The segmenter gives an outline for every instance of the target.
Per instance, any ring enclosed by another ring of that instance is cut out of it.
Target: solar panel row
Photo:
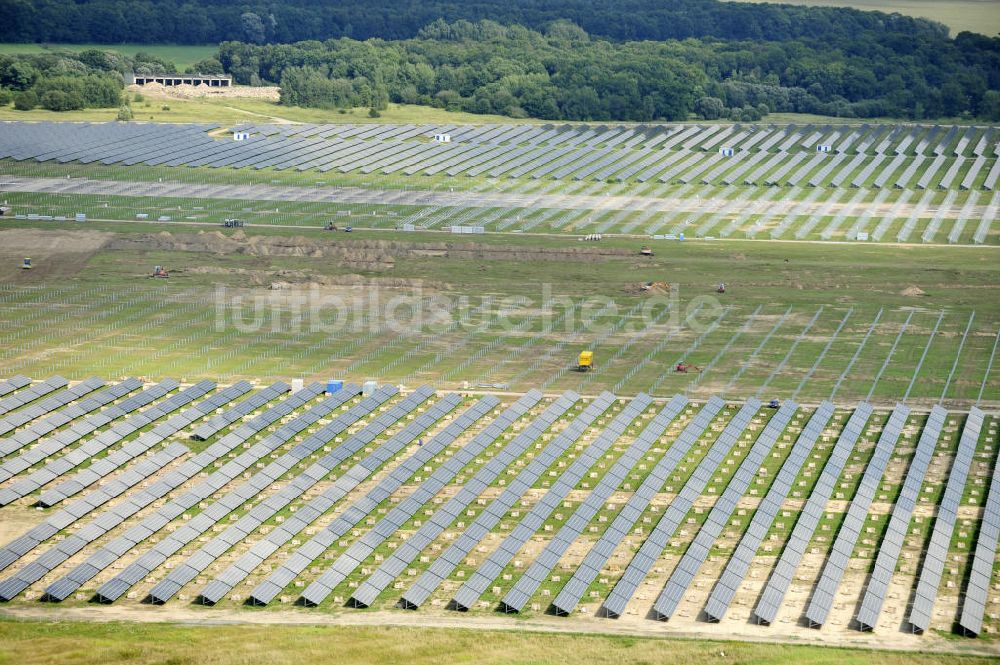
[[[793,444],[791,452],[784,462],[768,492],[756,510],[733,555],[725,567],[706,604],[705,611],[710,621],[721,621],[738,589],[743,582],[759,547],[770,529],[790,491],[797,476],[811,453],[816,442],[833,416],[834,408],[832,403],[824,401],[815,411],[806,426]]]
[[[660,620],[667,620],[673,615],[699,570],[704,563],[712,546],[726,526],[740,499],[749,487],[773,445],[787,426],[798,407],[797,403],[790,400],[782,405],[758,437],[728,483],[703,524],[667,582],[653,606],[654,617]]]
[[[871,459],[868,464],[835,540],[811,599],[806,609],[805,616],[811,626],[817,627],[823,624],[832,608],[837,589],[845,572],[873,500],[909,413],[909,407],[899,404],[894,409],[880,436]]]
[[[472,450],[465,446],[453,455],[427,478],[420,482],[414,492],[404,499],[355,542],[328,568],[302,592],[301,601],[307,606],[315,606],[322,602],[340,582],[367,558],[375,549],[389,538],[429,500],[460,472],[491,440],[479,439]],[[477,422],[501,403],[496,397],[489,396],[479,400],[400,465],[374,490],[353,507],[358,519],[367,514],[422,467],[451,444]]]
[[[453,598],[452,604],[457,610],[469,609],[501,572],[583,478],[586,473],[609,451],[611,447],[624,433],[626,429],[652,402],[652,398],[643,392],[635,397],[559,476],[556,481],[535,505],[528,512],[501,543],[460,588]]]
[[[894,506],[887,530],[882,540],[875,563],[856,618],[861,630],[873,630],[877,623],[894,570],[906,536],[909,523],[919,497],[919,493],[948,412],[937,404],[932,410],[924,427],[912,461],[904,479],[903,486]]]
[[[87,559],[46,589],[46,599],[56,601],[64,599],[122,556],[137,544],[162,528],[171,521],[213,494],[264,456],[272,453],[292,437],[343,405],[360,392],[358,385],[348,384],[333,396],[296,417],[210,474],[193,488],[172,500],[96,551]],[[208,448],[213,451],[232,451],[262,429],[289,415],[322,391],[318,384],[313,384],[286,399],[232,433],[228,434]]]
[[[646,426],[591,492],[503,598],[501,602],[501,609],[506,612],[519,612],[546,578],[573,542],[591,522],[615,490],[621,486],[628,473],[660,438],[687,403],[686,398],[676,394]]]
[[[707,485],[715,471],[721,464],[760,407],[760,401],[751,397],[730,421],[701,461],[674,500],[663,514],[626,569],[604,602],[602,610],[606,616],[613,618],[620,617],[639,586],[646,577],[688,511]]]
[[[836,483],[873,410],[869,404],[862,402],[854,411],[841,433],[801,513],[753,612],[758,623],[773,623],[782,604],[785,595],[833,492]]]
[[[31,385],[31,379],[22,375],[16,375],[8,379],[0,382],[0,397],[7,395],[12,392],[25,387]]]
[[[96,599],[106,603],[113,602],[183,546],[206,531],[225,515],[238,508],[276,481],[297,463],[301,462],[351,425],[370,413],[396,394],[396,388],[387,387],[380,389],[346,412],[338,416],[289,452],[279,457],[262,470],[201,512],[167,537],[159,541],[120,573],[100,586],[96,592]],[[283,499],[301,494],[307,486],[301,475],[290,483],[249,512],[219,536],[219,542],[227,544],[226,549],[245,537],[256,517],[254,510],[268,510],[271,502],[282,504]]]
[[[963,597],[962,610],[958,624],[966,635],[978,636],[982,631],[988,593],[991,591],[996,558],[997,543],[1000,536],[1000,474],[994,468],[971,568]]]

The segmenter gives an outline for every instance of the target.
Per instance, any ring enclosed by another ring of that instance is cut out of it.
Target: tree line
[[[903,117],[913,119],[960,117],[1000,120],[1000,40],[964,32],[952,40],[930,31],[895,37],[869,31],[844,40],[807,40],[767,41],[710,38],[657,41],[616,41],[592,35],[571,21],[557,20],[538,30],[486,20],[446,22],[438,19],[423,27],[413,38],[397,40],[343,38],[282,44],[230,41],[220,44],[218,56],[195,64],[188,70],[208,74],[231,73],[239,84],[280,84],[283,104],[327,108],[368,107],[375,116],[391,102],[434,106],[451,110],[551,120],[618,121],[682,120],[691,117],[756,121],[772,112],[793,112],[845,117]],[[18,108],[64,110],[120,104],[124,75],[174,73],[174,64],[141,52],[129,58],[113,51],[90,49],[78,53],[57,50],[38,54],[0,55],[0,104],[14,100]]]
[[[485,19],[539,30],[555,20],[568,19],[590,33],[621,41],[703,38],[770,40],[813,39],[848,40],[861,33],[943,37],[948,33],[946,27],[923,19],[843,8],[731,3],[714,0],[618,0],[613,3],[596,3],[590,0],[372,0],[357,2],[345,0],[247,0],[236,3],[225,0],[0,0],[0,42],[202,44],[233,40],[255,43],[288,43],[305,40],[347,37],[362,40],[375,37],[396,40],[414,37],[422,27],[441,17],[476,22]]]
[[[174,64],[152,55],[140,52],[130,58],[113,51],[89,49],[80,52],[58,51],[35,54],[0,54],[0,103],[6,104],[12,102],[17,110],[29,110],[39,107],[54,111],[64,111],[92,108],[118,107],[123,101],[124,77],[130,73],[172,73],[176,71]]]
[[[282,87],[282,104],[330,108],[366,106],[377,112],[389,102],[430,105],[451,110],[557,120],[638,121],[687,119],[691,113],[707,119],[756,120],[770,112],[811,113],[843,117],[905,117],[913,119],[965,116],[1000,120],[1000,39],[962,33],[954,40],[911,37],[892,48],[863,34],[843,43],[796,40],[781,42],[705,39],[617,42],[596,38],[569,21],[554,21],[543,32],[486,21],[437,21],[426,26],[412,40],[358,40],[346,38],[285,44],[222,43],[218,55],[223,68],[242,84],[276,83]]]

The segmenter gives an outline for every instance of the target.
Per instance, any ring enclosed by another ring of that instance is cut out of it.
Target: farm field
[[[967,31],[992,36],[1000,32],[1000,4],[995,0],[796,0],[787,4],[813,6],[850,7],[866,11],[879,11],[931,19],[949,27],[952,35]],[[754,2],[764,0],[748,0]]]
[[[213,632],[199,623],[247,623],[214,631],[220,645],[263,627],[306,659],[343,641],[384,656],[394,643],[421,641],[411,660],[470,653],[471,634],[480,638],[477,662],[556,662],[570,644],[605,662],[660,662],[666,652],[700,662],[971,662],[1000,655],[998,439],[1000,319],[995,129],[983,126],[795,124],[643,126],[355,123],[238,126],[251,137],[235,142],[226,125],[0,125],[0,314],[0,635],[16,660],[43,625],[50,650],[73,648],[99,661],[160,662],[154,631],[177,662],[193,661]],[[595,355],[589,372],[577,367],[584,349]],[[527,654],[525,631],[537,631],[538,648]]]

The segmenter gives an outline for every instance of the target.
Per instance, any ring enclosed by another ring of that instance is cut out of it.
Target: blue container
[[[326,391],[329,395],[337,392],[343,388],[343,380],[328,380]]]

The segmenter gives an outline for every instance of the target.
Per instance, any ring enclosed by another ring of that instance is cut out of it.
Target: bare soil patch
[[[38,282],[53,277],[69,277],[77,274],[93,254],[102,249],[113,234],[86,230],[69,230],[51,231],[25,228],[0,230],[0,280],[22,283]],[[25,257],[32,258],[32,270],[23,270],[21,266]]]

